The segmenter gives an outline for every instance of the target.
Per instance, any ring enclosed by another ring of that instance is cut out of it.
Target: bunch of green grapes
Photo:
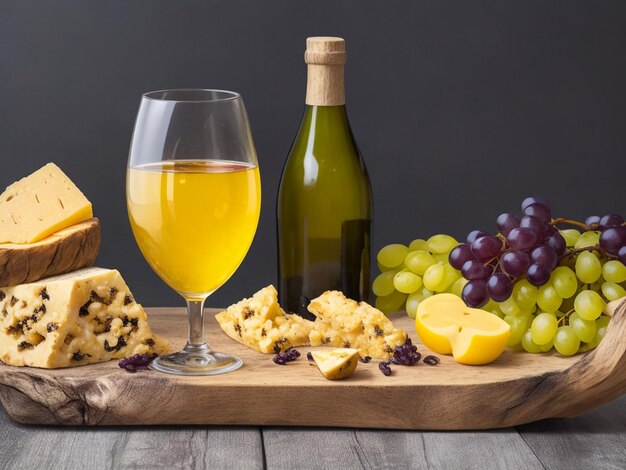
[[[451,267],[448,261],[450,252],[459,242],[449,235],[439,234],[431,237],[427,240],[421,239],[413,240],[408,246],[401,244],[391,244],[382,248],[377,255],[378,266],[381,272],[373,281],[372,290],[376,297],[376,307],[383,312],[388,313],[405,309],[410,317],[415,318],[417,307],[421,301],[435,293],[450,292],[460,296],[464,285],[467,281],[462,277],[461,272]]]
[[[594,349],[604,337],[610,318],[604,314],[606,303],[626,296],[626,266],[618,259],[611,259],[593,248],[598,247],[599,231],[589,231],[582,233],[575,229],[560,230],[567,246],[567,252],[551,274],[548,282],[539,287],[533,285],[526,279],[521,279],[514,284],[511,296],[497,305],[511,327],[511,334],[508,345],[513,349],[524,350],[531,353],[546,352],[553,348],[562,355],[569,355]]]

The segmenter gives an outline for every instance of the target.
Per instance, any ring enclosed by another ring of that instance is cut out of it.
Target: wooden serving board
[[[153,371],[142,371],[132,374],[120,369],[116,362],[59,370],[47,370],[0,365],[0,401],[11,419],[19,423],[77,425],[221,424],[228,425],[287,425],[449,430],[497,428],[517,425],[546,418],[575,416],[616,398],[626,391],[626,298],[616,308],[605,339],[594,352],[567,358],[554,354],[505,353],[490,366],[463,366],[444,356],[440,365],[392,366],[393,374],[387,378],[378,369],[378,361],[359,365],[351,378],[341,381],[327,381],[305,358],[308,348],[300,348],[303,357],[285,366],[274,365],[271,355],[264,355],[238,344],[222,333],[213,317],[217,310],[207,310],[208,341],[213,348],[239,355],[246,363],[239,371],[219,376],[182,378]],[[148,308],[153,329],[170,340],[174,348],[182,347],[186,338],[186,315],[182,309]],[[397,315],[393,322],[408,331],[413,340],[417,340],[412,320],[404,315]],[[429,353],[423,345],[418,346],[422,355]]]

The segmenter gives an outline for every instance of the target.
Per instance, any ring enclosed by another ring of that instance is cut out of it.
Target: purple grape
[[[531,262],[528,254],[520,251],[511,251],[504,253],[500,261],[500,266],[503,272],[513,277],[519,277],[525,274],[530,266]]]
[[[512,214],[508,213],[504,213],[497,217],[496,225],[500,233],[501,233],[505,236],[514,228],[520,227],[520,219],[516,216]]]
[[[585,225],[590,226],[595,225],[600,223],[601,217],[596,215],[594,215],[587,217],[587,219],[585,221]]]
[[[528,228],[514,228],[508,235],[506,239],[509,244],[513,249],[520,250],[525,250],[529,249],[534,246],[537,242],[538,238],[535,232]]]
[[[485,236],[489,236],[489,233],[479,230],[473,230],[473,231],[469,233],[466,239],[466,243],[471,244],[478,239]]]
[[[487,285],[486,281],[482,280],[470,280],[464,287],[462,293],[462,297],[466,304],[472,308],[476,308],[480,307],[484,305],[488,302],[489,298],[487,290]]]
[[[503,243],[501,239],[495,236],[487,235],[489,236],[484,236],[474,241],[471,246],[471,251],[475,258],[485,261],[497,257],[503,247]]]
[[[548,208],[550,207],[550,205],[548,201],[544,198],[540,196],[529,196],[531,197],[526,197],[523,201],[521,207],[522,212],[524,212],[528,206],[535,204],[541,204]]]
[[[505,274],[501,273],[496,273],[490,277],[487,283],[487,290],[489,295],[494,301],[501,302],[509,298],[512,292],[512,284],[509,278]]]
[[[462,265],[461,271],[464,278],[470,280],[486,280],[493,272],[493,267],[490,265],[484,266],[480,261],[474,260],[469,260]]]
[[[531,254],[531,258],[534,263],[545,266],[550,272],[554,270],[558,263],[558,256],[554,249],[547,245],[542,245],[532,250]]]
[[[557,231],[548,237],[546,241],[547,245],[551,247],[556,253],[559,259],[565,253],[566,249],[566,244],[565,240],[560,233]]]
[[[473,259],[473,257],[471,249],[471,245],[466,243],[458,245],[450,252],[449,258],[449,262],[452,267],[459,270],[461,269],[464,263]]]
[[[612,227],[605,230],[601,234],[599,243],[602,248],[612,255],[616,255],[623,246],[626,245],[626,226],[619,226],[617,227]]]
[[[625,265],[626,265],[626,245],[619,249],[618,253],[618,257],[621,262]]]
[[[624,222],[624,218],[616,214],[610,214],[602,217],[599,222],[599,228],[602,230],[622,225]]]
[[[531,230],[536,233],[538,241],[542,239],[547,235],[548,229],[548,225],[536,217],[528,215],[521,218],[519,228],[527,228]]]
[[[549,281],[550,277],[550,271],[544,265],[538,264],[532,264],[529,268],[526,276],[529,282],[535,286],[539,287],[545,284]]]
[[[527,207],[524,211],[524,215],[537,217],[539,219],[543,222],[547,224],[551,221],[551,210],[546,206],[542,204],[536,203]]]

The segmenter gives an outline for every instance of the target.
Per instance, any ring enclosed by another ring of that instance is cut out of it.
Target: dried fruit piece
[[[273,360],[275,364],[281,365],[285,365],[289,362],[295,361],[296,359],[300,357],[300,352],[293,348],[291,348],[283,352],[279,352],[274,356]]]
[[[132,373],[136,372],[139,369],[147,369],[152,360],[158,356],[156,354],[152,355],[146,354],[138,354],[127,358],[121,359],[118,364],[120,368],[122,368]]]
[[[431,355],[429,355],[424,358],[423,362],[428,365],[435,366],[439,364],[440,363],[440,359],[438,357]]]
[[[394,352],[391,362],[395,364],[400,365],[412,366],[416,364],[421,358],[421,354],[417,351],[417,347],[413,345],[411,339],[407,337],[404,345],[396,346]]]
[[[390,367],[391,361],[392,360],[387,360],[389,361],[383,361],[379,363],[379,368],[384,375],[386,376],[390,376],[392,372]]]

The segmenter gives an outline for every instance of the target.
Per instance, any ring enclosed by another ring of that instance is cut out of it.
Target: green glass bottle
[[[277,224],[279,271],[279,301],[284,309],[308,318],[314,317],[306,310],[310,300],[327,290],[341,290],[348,298],[368,301],[370,280],[370,229],[372,217],[372,202],[370,181],[350,128],[345,107],[344,80],[345,42],[342,38],[308,37],[305,58],[308,68],[306,107],[301,125],[283,170],[277,202]]]

